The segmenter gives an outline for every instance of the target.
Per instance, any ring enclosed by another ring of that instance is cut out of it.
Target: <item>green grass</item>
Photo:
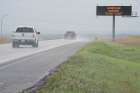
[[[49,76],[47,83],[37,92],[40,93],[140,93],[140,48],[130,47],[109,43],[100,42],[96,42],[88,45],[82,49],[74,56],[69,59],[67,63],[62,64],[53,75]]]

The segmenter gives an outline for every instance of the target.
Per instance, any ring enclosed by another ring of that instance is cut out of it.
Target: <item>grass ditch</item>
[[[138,47],[131,47],[123,45],[105,42],[96,42],[88,44],[86,47],[83,48],[76,54],[72,57],[65,63],[61,65],[58,67],[56,72],[55,72],[51,75],[47,77],[47,81],[40,89],[35,92],[38,93],[140,93],[140,48]]]

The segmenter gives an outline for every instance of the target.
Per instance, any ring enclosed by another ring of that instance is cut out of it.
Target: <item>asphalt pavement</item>
[[[0,93],[17,93],[22,90],[32,86],[33,85],[40,80],[40,79],[49,74],[50,71],[60,64],[64,62],[70,57],[83,46],[85,45],[85,42],[73,42],[72,44],[68,44],[66,45],[60,46],[44,51],[24,57],[11,61],[10,60],[10,64],[0,65]]]
[[[39,47],[37,48],[33,48],[30,46],[20,46],[20,48],[12,48],[12,44],[11,43],[7,44],[4,44],[0,45],[0,64],[7,64],[7,62],[11,62],[11,60],[13,60],[27,56],[37,53],[51,49],[57,47],[62,46],[68,44],[70,44],[76,42],[80,42],[76,40],[70,40],[58,39],[56,40],[49,40],[39,41]]]

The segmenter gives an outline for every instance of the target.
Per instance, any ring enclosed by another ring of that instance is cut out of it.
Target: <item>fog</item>
[[[139,8],[140,1],[136,0],[0,0],[0,17],[1,19],[3,15],[8,15],[4,18],[3,31],[5,35],[10,34],[19,26],[33,26],[39,31],[43,34],[61,34],[65,33],[65,31],[69,30],[73,30],[79,34],[89,34],[98,35],[96,34],[103,35],[110,35],[112,30],[112,17],[97,17],[96,14],[96,5],[131,5],[133,6],[133,10],[138,12],[139,14],[140,12],[140,6]],[[135,18],[130,18],[116,17],[116,28],[117,34],[140,34],[140,19],[139,17]]]

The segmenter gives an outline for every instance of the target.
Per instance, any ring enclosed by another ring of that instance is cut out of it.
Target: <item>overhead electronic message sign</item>
[[[97,13],[97,16],[131,16],[132,12],[132,6],[97,6],[96,10],[97,9],[96,11]]]

